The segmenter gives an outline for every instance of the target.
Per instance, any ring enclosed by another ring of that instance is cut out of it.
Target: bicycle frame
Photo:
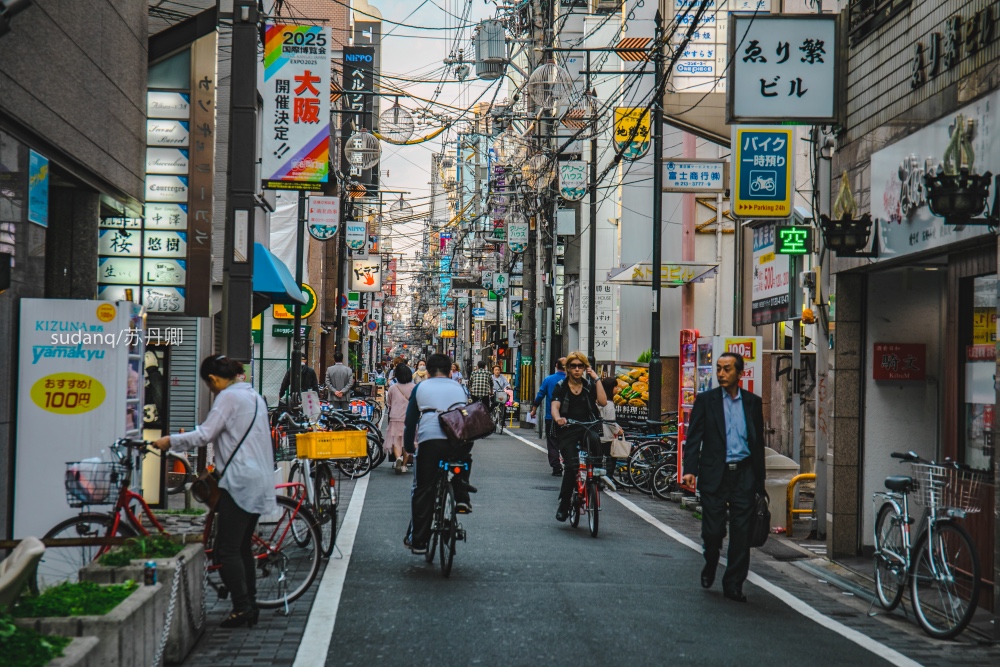
[[[909,494],[898,493],[883,491],[875,491],[873,495],[873,506],[876,501],[891,503],[899,517],[903,541],[902,548],[903,554],[890,554],[900,559],[907,576],[911,575],[915,560],[913,552],[913,546],[922,536],[925,530],[928,534],[927,549],[931,571],[935,577],[942,576],[937,567],[938,558],[934,558],[934,529],[936,524],[940,519],[936,508],[925,508],[917,524],[916,536],[911,530],[911,517],[909,511]],[[874,523],[874,517],[877,517],[878,508],[876,506],[873,510],[873,535],[875,544],[879,543],[879,537],[875,532],[877,528]],[[887,558],[886,554],[881,550],[875,552],[875,557]]]
[[[135,467],[131,452],[126,449],[125,457],[115,452],[119,460],[126,461],[126,476],[121,486],[116,502],[112,511],[113,519],[108,535],[116,535],[122,521],[123,514],[128,524],[141,535],[147,536],[151,533],[143,526],[138,516],[132,510],[131,505],[132,501],[137,501],[143,513],[159,534],[166,534],[166,530],[153,513],[148,504],[141,495],[132,491],[130,487]],[[98,557],[108,552],[112,547],[104,544],[97,552]]]

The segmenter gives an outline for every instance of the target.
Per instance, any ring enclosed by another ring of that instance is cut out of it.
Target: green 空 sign
[[[810,253],[812,249],[812,227],[806,226],[776,226],[775,231],[775,253],[785,255],[805,255]]]

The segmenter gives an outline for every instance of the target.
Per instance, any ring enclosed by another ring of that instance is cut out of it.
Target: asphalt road
[[[451,578],[443,578],[438,567],[410,554],[401,544],[409,516],[411,476],[397,476],[384,465],[371,474],[340,602],[327,660],[328,665],[668,665],[782,665],[803,660],[823,665],[887,664],[871,652],[801,614],[756,585],[746,583],[747,605],[726,600],[721,594],[721,567],[714,590],[704,592],[697,581],[702,563],[700,554],[664,534],[611,498],[604,498],[599,538],[591,538],[583,518],[578,529],[554,520],[559,479],[550,476],[544,454],[506,435],[493,436],[475,445],[473,481],[478,487],[473,514],[463,518],[469,541],[459,544]]]

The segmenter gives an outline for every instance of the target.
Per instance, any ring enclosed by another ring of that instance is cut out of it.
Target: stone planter
[[[153,559],[157,564],[157,578],[161,586],[159,603],[166,611],[180,558],[183,557],[186,577],[186,588],[183,580],[177,594],[176,605],[164,654],[164,662],[168,664],[178,664],[182,662],[200,637],[203,628],[196,631],[189,619],[199,622],[204,604],[203,584],[205,561],[204,547],[199,543],[189,544],[175,557],[166,559]],[[104,584],[113,584],[131,580],[141,583],[143,579],[144,560],[134,560],[129,566],[105,567],[95,561],[80,570],[80,580]]]
[[[100,641],[95,637],[77,637],[64,649],[63,656],[50,661],[46,667],[102,667],[95,657],[95,651]]]
[[[158,584],[154,586],[141,586],[107,614],[100,616],[20,618],[14,620],[19,626],[31,628],[43,634],[79,638],[97,638],[98,642],[86,655],[86,661],[78,664],[106,667],[129,667],[152,664],[161,637],[167,609],[166,598],[160,594],[163,585]]]

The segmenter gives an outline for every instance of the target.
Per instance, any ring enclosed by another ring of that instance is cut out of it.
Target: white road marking
[[[505,431],[505,434],[518,440],[529,446],[534,448],[544,453],[547,453],[547,449],[536,444],[520,436],[514,434],[508,431]]]
[[[294,662],[294,667],[314,667],[326,663],[343,588],[350,561],[364,503],[369,479],[367,475],[357,480],[351,496],[351,500],[338,534],[336,544],[342,554],[342,558],[330,558],[323,574]]]
[[[747,580],[768,592],[800,614],[826,628],[840,635],[889,662],[900,667],[921,667],[921,664],[891,648],[825,615],[795,596],[751,571]],[[613,492],[605,492],[606,496],[610,497],[669,537],[699,553],[702,553],[702,545],[663,523],[635,504]],[[512,433],[507,434],[542,452],[547,452],[544,448]]]

